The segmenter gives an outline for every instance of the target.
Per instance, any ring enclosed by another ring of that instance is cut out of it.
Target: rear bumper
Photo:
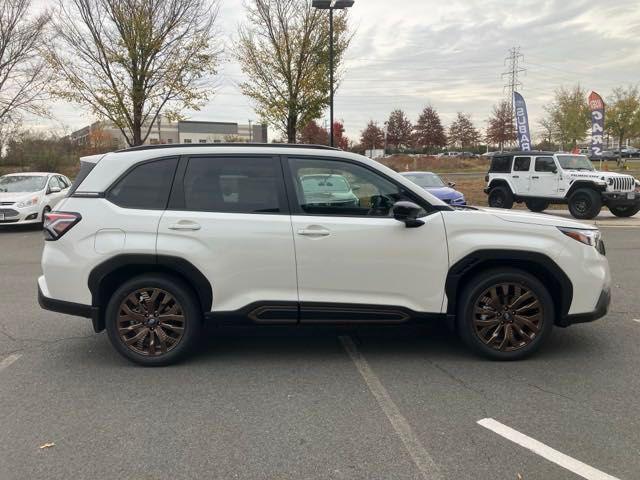
[[[39,284],[38,286],[38,302],[41,308],[51,311],[68,315],[91,318],[95,333],[100,332],[99,323],[99,308],[91,306],[55,299],[45,296]]]
[[[558,324],[564,327],[574,324],[591,322],[603,317],[607,314],[611,300],[611,295],[610,288],[608,287],[603,289],[601,293],[595,308],[592,312],[568,315]]]

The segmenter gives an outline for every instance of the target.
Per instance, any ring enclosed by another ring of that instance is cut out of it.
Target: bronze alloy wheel
[[[510,283],[499,283],[485,290],[475,303],[473,311],[473,324],[475,333],[481,341],[492,349],[503,352],[509,352],[518,350],[530,344],[541,331],[543,323],[543,310],[541,301],[533,291],[522,284],[508,282]]]
[[[185,317],[181,306],[172,294],[159,288],[144,288],[135,291],[127,296],[120,304],[117,321],[118,333],[124,345],[135,353],[146,356],[159,356],[171,351],[178,345],[184,335],[185,323]]]

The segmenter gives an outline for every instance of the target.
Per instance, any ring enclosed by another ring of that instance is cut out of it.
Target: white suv
[[[595,170],[587,156],[565,153],[539,152],[514,152],[498,154],[492,157],[490,169],[486,177],[487,185],[484,192],[488,194],[488,202],[490,206],[498,208],[511,208],[514,202],[524,202],[531,211],[540,212],[544,210],[551,204],[567,204],[571,215],[579,219],[591,219],[599,214],[603,205],[607,206],[612,213],[619,217],[629,217],[637,214],[640,209],[640,183],[630,175]]]
[[[521,358],[538,348],[548,337],[553,327],[594,320],[606,314],[609,303],[610,273],[598,229],[556,217],[501,210],[450,207],[398,173],[365,157],[324,147],[272,145],[195,145],[185,146],[147,146],[82,159],[81,171],[68,198],[47,216],[42,264],[44,275],[38,279],[40,305],[46,309],[91,318],[96,332],[106,329],[113,346],[127,358],[144,365],[170,364],[189,351],[199,336],[203,321],[266,324],[399,324],[432,320],[450,321],[468,346],[496,360]],[[347,202],[342,192],[351,192]]]

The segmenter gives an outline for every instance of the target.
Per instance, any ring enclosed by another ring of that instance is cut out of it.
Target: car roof
[[[409,171],[407,172],[398,172],[402,175],[418,175],[422,174],[429,175],[438,175],[438,174],[428,171]]]
[[[559,152],[543,151],[537,151],[533,150],[535,151],[513,151],[497,152],[493,155],[494,157],[514,155],[526,156],[529,155],[553,155]]]

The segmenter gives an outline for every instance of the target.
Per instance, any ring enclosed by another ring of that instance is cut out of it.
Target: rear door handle
[[[328,236],[330,235],[330,231],[325,229],[316,229],[309,228],[305,229],[300,229],[297,231],[298,235],[304,236],[317,237],[321,237]]]
[[[185,221],[180,221],[179,223],[173,224],[168,227],[170,230],[179,231],[196,231],[201,229],[201,225],[195,222]]]
[[[533,176],[530,178],[535,179],[539,179],[539,176]]]
[[[512,178],[519,178],[519,176],[517,175],[513,175]]]

